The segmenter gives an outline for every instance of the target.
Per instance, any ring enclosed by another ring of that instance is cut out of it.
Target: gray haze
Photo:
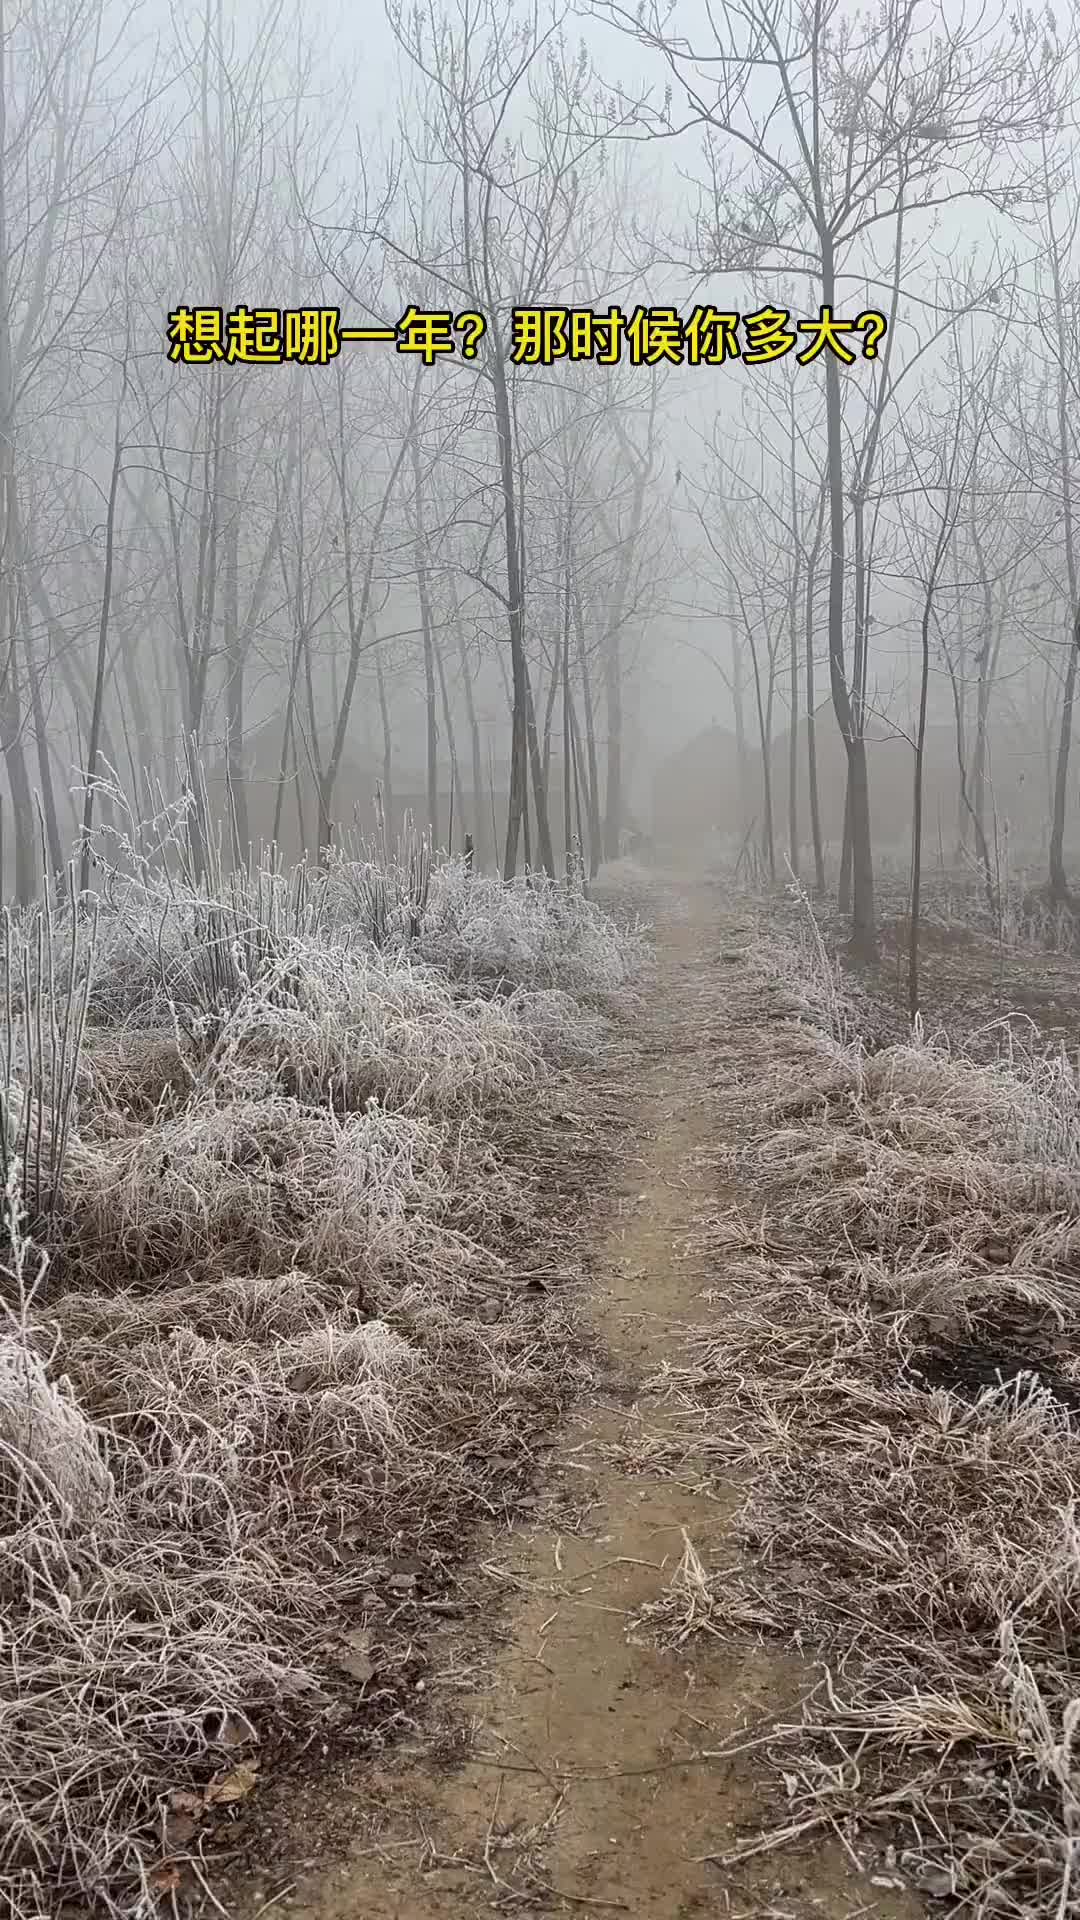
[[[1067,895],[1077,782],[1070,767],[1080,585],[1076,573],[1074,47],[1056,27],[889,5],[868,24],[843,6],[701,6],[510,13],[497,0],[457,0],[401,15],[357,9],[31,5],[5,24],[0,405],[5,413],[2,871],[9,895],[37,888],[42,830],[48,860],[63,861],[87,818],[86,778],[114,785],[145,812],[148,776],[170,791],[197,768],[238,849],[269,839],[316,858],[332,839],[406,817],[502,870],[590,865],[642,834],[681,847],[751,842],[775,874],[786,859],[821,886],[839,878],[847,791],[856,923],[873,921],[870,845],[964,860],[989,891],[1004,853]],[[833,270],[839,316],[891,315],[875,360],[756,367],[498,363],[518,304],[790,310],[811,317]],[[349,342],[328,366],[187,364],[166,357],[171,309],[340,305],[344,324],[394,324],[408,304],[477,307],[489,321],[475,363]],[[123,817],[119,793],[101,790],[92,817],[107,830]],[[767,62],[747,52],[759,31],[774,35]]]

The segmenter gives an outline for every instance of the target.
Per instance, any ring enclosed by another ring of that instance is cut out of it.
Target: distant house
[[[318,797],[314,776],[306,760],[296,769],[290,753],[287,774],[281,779],[282,720],[275,718],[247,734],[242,758],[249,838],[254,846],[270,843],[276,833],[283,859],[294,862],[304,852],[314,858],[318,843]],[[336,782],[333,807],[333,840],[340,842],[357,833],[368,839],[380,839],[385,828],[392,847],[407,818],[425,832],[428,816],[426,775],[414,766],[392,764],[392,794],[385,793],[382,765],[345,754]],[[459,782],[452,804],[450,770],[444,759],[440,767],[438,844],[446,849],[452,836],[454,852],[461,852],[466,834],[472,835],[478,861],[491,866],[493,844],[501,854],[506,828],[509,776],[505,763],[494,766],[495,790],[474,794],[469,761],[459,766]],[[228,791],[223,754],[219,751],[208,765],[206,780],[212,810],[222,820],[228,817]],[[557,848],[562,840],[561,768],[556,761],[549,771],[549,810],[552,835]]]
[[[740,769],[736,736],[716,725],[704,730],[659,765],[654,776],[652,799],[652,836],[656,845],[670,851],[695,849],[711,836],[746,833],[756,811],[745,785],[744,770]]]
[[[751,829],[760,846],[764,830],[765,794],[760,748],[747,740],[742,768],[734,735],[716,726],[702,732],[660,766],[654,784],[654,834],[666,846],[698,847],[715,834],[742,839]],[[1041,747],[1018,729],[999,728],[993,737],[986,796],[986,832],[1008,827],[1013,846],[1035,853],[1044,842],[1048,809],[1047,778]],[[872,833],[878,847],[904,849],[910,845],[915,754],[910,740],[876,720],[867,726],[867,747]],[[927,728],[924,759],[923,812],[925,843],[954,850],[960,837],[963,815],[954,725],[937,722]],[[824,842],[837,847],[842,839],[846,780],[846,752],[829,701],[817,709],[815,728],[821,829]],[[770,755],[773,834],[778,855],[786,848],[788,837],[789,735],[786,729],[775,737]],[[797,743],[797,822],[800,845],[808,846],[811,840],[806,719],[801,720]]]

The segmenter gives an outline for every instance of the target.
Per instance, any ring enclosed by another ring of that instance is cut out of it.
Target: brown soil
[[[932,879],[926,888],[919,940],[920,999],[925,1030],[962,1041],[975,1058],[996,1059],[1005,1039],[1001,1023],[1009,1023],[1022,1041],[1076,1050],[1080,1045],[1080,953],[1042,949],[1033,938],[1016,946],[996,940],[977,920],[979,903],[968,896],[958,899]],[[826,925],[830,944],[850,969],[854,982],[869,998],[866,1037],[885,1045],[905,1038],[908,1030],[908,976],[910,931],[905,892],[886,880],[878,890],[879,942],[877,963],[866,969],[850,962],[847,924],[834,915]],[[971,912],[971,925],[956,915]]]
[[[487,1579],[492,1617],[470,1644],[452,1627],[435,1649],[428,1694],[432,1704],[412,1746],[342,1774],[291,1825],[292,1876],[255,1876],[229,1905],[238,1920],[269,1910],[317,1920],[457,1920],[521,1908],[568,1914],[625,1912],[646,1920],[681,1920],[712,1912],[784,1920],[850,1920],[869,1911],[902,1920],[920,1911],[907,1895],[858,1870],[841,1842],[761,1855],[735,1869],[715,1863],[740,1837],[784,1820],[784,1800],[761,1757],[760,1728],[776,1715],[788,1717],[814,1678],[808,1666],[772,1645],[689,1640],[675,1653],[655,1649],[634,1617],[661,1592],[689,1536],[703,1556],[738,1552],[726,1535],[740,1489],[725,1486],[687,1455],[661,1446],[664,1419],[644,1385],[666,1359],[675,1359],[709,1277],[689,1249],[691,1230],[720,1203],[705,1151],[723,1144],[708,1086],[738,1065],[739,1033],[725,1025],[725,1000],[747,927],[699,902],[691,917],[660,930],[660,969],[640,1043],[636,1114],[613,1205],[600,1206],[593,1319],[610,1361],[609,1376],[556,1442],[536,1517],[484,1543],[480,1579]]]
[[[1080,959],[1075,954],[1044,952],[1035,947],[1002,946],[985,935],[960,926],[940,927],[931,922],[920,929],[920,994],[925,1029],[963,1039],[976,1057],[994,1058],[1001,1048],[1002,1033],[988,1023],[1008,1021],[1023,1039],[1075,1050],[1080,1043]],[[894,1021],[889,1038],[906,1032],[909,923],[905,918],[885,920],[881,928],[881,957],[878,966],[862,979],[870,993],[893,1007]]]

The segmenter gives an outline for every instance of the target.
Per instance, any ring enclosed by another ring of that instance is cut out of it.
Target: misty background
[[[395,837],[405,820],[490,869],[596,867],[644,840],[687,855],[721,843],[838,894],[863,942],[874,936],[873,848],[966,865],[992,908],[1012,861],[1065,904],[1078,801],[1070,748],[1080,609],[1075,550],[1076,225],[1073,43],[1052,19],[891,4],[866,17],[841,4],[507,9],[491,0],[405,8],[134,8],[68,0],[7,13],[1,30],[0,375],[2,872],[8,896],[28,901],[83,831],[197,777],[238,860],[267,840],[315,860],[350,831]],[[877,309],[888,321],[874,356],[758,365],[515,365],[509,347],[515,306],[785,308],[797,323],[826,301],[846,320]],[[423,361],[388,344],[347,344],[329,366],[188,364],[167,357],[168,314],[179,307],[340,307],[343,325],[394,325],[408,306],[485,313],[478,357]]]

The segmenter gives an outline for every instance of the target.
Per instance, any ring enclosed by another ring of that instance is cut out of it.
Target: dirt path
[[[800,1698],[808,1677],[797,1661],[770,1648],[690,1642],[676,1654],[657,1651],[630,1625],[642,1607],[657,1597],[682,1553],[684,1529],[703,1557],[726,1551],[725,1530],[738,1490],[699,1486],[692,1459],[665,1476],[661,1416],[641,1391],[646,1378],[679,1350],[681,1330],[698,1317],[698,1296],[709,1281],[685,1245],[697,1219],[716,1207],[715,1174],[695,1161],[695,1150],[718,1144],[707,1083],[725,1053],[724,994],[748,928],[704,908],[661,930],[660,974],[643,1042],[635,1155],[626,1159],[597,1260],[596,1325],[611,1358],[612,1378],[557,1441],[550,1472],[551,1515],[492,1543],[492,1579],[513,1591],[506,1644],[493,1653],[484,1682],[454,1702],[473,1737],[463,1759],[442,1766],[428,1753],[396,1758],[352,1787],[358,1831],[349,1863],[320,1873],[313,1860],[284,1897],[287,1912],[317,1920],[455,1920],[525,1906],[559,1913],[626,1912],[647,1920],[682,1920],[708,1913],[852,1920],[856,1914],[912,1915],[917,1909],[857,1873],[839,1843],[805,1853],[765,1854],[733,1874],[708,1859],[783,1811],[754,1751],[727,1760],[709,1758]]]

